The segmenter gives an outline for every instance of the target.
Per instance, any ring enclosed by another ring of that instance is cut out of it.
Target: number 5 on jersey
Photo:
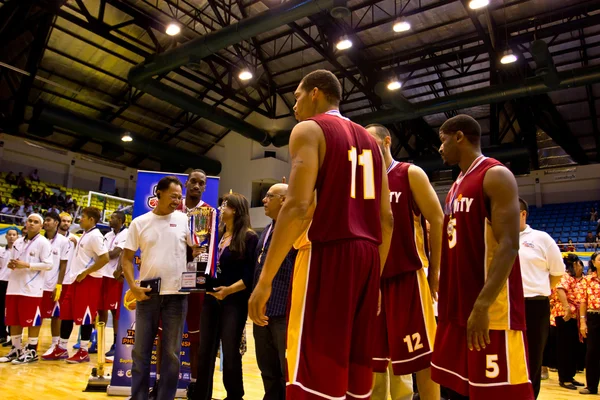
[[[363,199],[375,199],[375,184],[372,151],[367,149],[363,150],[359,156],[357,153],[357,149],[352,146],[348,153],[349,160],[351,163],[352,172],[351,179],[351,183],[350,198],[356,198],[357,164],[363,167],[362,169],[363,175]]]

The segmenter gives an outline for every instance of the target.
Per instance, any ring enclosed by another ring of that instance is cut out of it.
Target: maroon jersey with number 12
[[[381,244],[380,201],[382,174],[382,157],[377,143],[363,127],[343,117],[336,110],[310,118],[320,126],[325,137],[326,153],[316,181],[317,204],[308,237],[312,243],[323,243],[344,240],[360,239],[374,242],[376,244]]]

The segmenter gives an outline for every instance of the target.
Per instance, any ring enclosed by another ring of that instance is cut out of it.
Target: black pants
[[[8,281],[0,281],[0,338],[7,338],[7,330],[5,324],[5,301],[7,289]]]
[[[563,317],[556,317],[557,335],[557,363],[560,382],[572,382],[576,373],[577,354],[577,350],[579,338],[578,333],[577,316],[574,317],[565,322]]]
[[[550,325],[549,332],[547,342],[544,351],[543,362],[543,366],[550,368],[557,368],[556,353],[556,348],[557,342],[556,335],[557,327]]]
[[[223,360],[223,381],[227,394],[227,400],[242,400],[244,393],[242,370],[242,357],[240,351],[241,340],[248,314],[248,295],[245,290],[231,295],[220,301],[207,294],[201,312],[197,380],[194,400],[211,400],[213,388],[213,379],[216,357],[219,345],[222,341],[223,350],[220,356]]]
[[[263,327],[256,325],[253,326],[257,362],[260,370],[265,392],[263,400],[284,400],[285,396],[286,380],[285,382],[286,360],[285,354],[286,350],[287,318],[284,315],[280,317],[270,317],[268,325]]]
[[[544,355],[544,351],[548,337],[550,325],[550,310],[549,299],[545,297],[537,298],[526,298],[525,304],[528,350],[528,365],[535,398],[539,395],[541,383],[541,371]]]
[[[586,367],[586,381],[587,387],[592,393],[597,393],[600,377],[600,313],[587,313],[587,325],[588,329],[587,342]]]

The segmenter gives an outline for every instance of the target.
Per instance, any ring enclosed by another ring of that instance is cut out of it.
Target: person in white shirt
[[[58,214],[51,212],[45,214],[44,223],[45,236],[50,242],[52,249],[53,266],[52,270],[46,272],[44,287],[44,291],[41,308],[42,318],[52,318],[51,325],[52,342],[50,347],[44,355],[50,354],[58,343],[60,335],[61,322],[59,318],[59,309],[58,301],[60,294],[56,287],[61,270],[65,270],[69,257],[70,241],[64,236],[58,233],[60,218]]]
[[[550,307],[549,298],[551,291],[560,281],[565,269],[562,257],[559,248],[550,235],[545,232],[532,229],[526,222],[528,215],[528,205],[526,201],[520,198],[520,246],[519,253],[525,302],[530,378],[532,382],[535,398],[539,393],[540,389],[543,355],[548,336],[550,325]]]
[[[31,214],[27,219],[26,225],[27,229],[27,236],[17,239],[11,250],[11,258],[7,266],[12,270],[9,279],[7,290],[5,311],[6,319],[6,324],[10,326],[10,332],[12,340],[12,350],[4,357],[0,358],[0,362],[18,364],[30,363],[38,360],[37,348],[38,337],[42,322],[42,317],[40,309],[43,293],[45,272],[52,269],[52,258],[50,242],[39,233],[42,227],[43,219],[39,214]],[[28,327],[28,346],[22,350],[21,337],[24,327]]]
[[[158,388],[157,399],[174,399],[177,390],[179,374],[181,339],[187,311],[187,296],[180,291],[182,273],[186,271],[186,257],[187,245],[192,245],[186,213],[175,212],[181,202],[182,196],[182,184],[176,177],[166,176],[159,181],[156,188],[158,203],[154,210],[134,219],[130,225],[122,259],[123,271],[131,292],[136,299],[136,329],[135,342],[132,353],[133,362],[131,391],[133,400],[144,400],[148,399],[151,359],[154,340],[158,330],[159,320],[162,325],[160,371],[161,376]],[[139,281],[160,278],[160,292],[147,296],[150,288],[142,287],[135,281],[133,262],[135,252],[140,249],[143,262],[139,272]],[[200,250],[196,247],[195,253]]]
[[[105,235],[105,244],[109,253],[110,261],[102,268],[103,282],[102,297],[99,309],[99,321],[106,323],[108,320],[108,310],[111,311],[113,319],[113,343],[110,349],[106,354],[107,357],[114,356],[116,338],[118,330],[119,313],[121,301],[123,294],[123,283],[122,270],[120,267],[120,257],[127,238],[128,230],[124,225],[125,221],[125,214],[119,210],[112,213],[109,224],[112,230]]]
[[[80,225],[85,230],[75,246],[73,257],[68,264],[69,276],[64,278],[67,282],[74,282],[68,286],[68,290],[63,290],[59,301],[61,320],[61,327],[59,344],[55,346],[53,352],[47,356],[43,356],[43,360],[58,360],[67,357],[66,362],[71,363],[89,362],[88,346],[102,293],[102,277],[100,270],[109,260],[108,252],[104,243],[104,237],[96,226],[100,218],[100,211],[94,207],[88,207],[83,210]],[[81,342],[79,350],[72,356],[68,358],[67,344],[74,324],[81,325]]]
[[[5,317],[4,313],[5,305],[5,298],[9,279],[11,271],[8,266],[11,256],[12,247],[19,236],[19,233],[16,227],[12,227],[7,230],[5,234],[5,238],[7,242],[6,248],[0,250],[0,310],[3,310],[0,313],[0,344],[7,342],[10,339],[7,336],[7,327],[5,324]]]

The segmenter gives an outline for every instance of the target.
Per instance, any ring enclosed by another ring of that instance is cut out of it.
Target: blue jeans
[[[178,385],[180,365],[180,354],[183,328],[187,312],[188,300],[186,295],[152,295],[149,300],[138,302],[136,308],[135,344],[132,353],[133,364],[132,371],[132,400],[147,400],[149,390],[151,359],[154,340],[158,330],[159,320],[162,324],[160,370],[161,379],[158,389],[157,400],[171,400],[175,398]]]

